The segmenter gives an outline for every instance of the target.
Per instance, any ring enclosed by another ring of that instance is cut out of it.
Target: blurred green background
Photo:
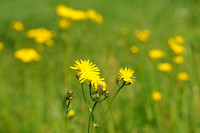
[[[118,72],[121,67],[129,67],[135,70],[136,82],[132,85],[124,87],[115,100],[103,126],[96,128],[94,132],[103,133],[200,133],[200,106],[199,102],[200,98],[200,59],[200,15],[200,1],[196,0],[164,0],[160,1],[152,0],[74,0],[0,0],[0,42],[4,43],[4,48],[0,52],[0,133],[64,133],[65,128],[64,123],[65,107],[63,99],[68,89],[72,89],[76,95],[72,106],[76,113],[72,119],[69,119],[69,133],[83,133],[87,132],[87,125],[89,113],[84,103],[79,82],[74,75],[74,71],[68,67],[73,66],[75,59],[89,59],[96,64],[100,68],[101,76],[104,77],[107,84],[107,88],[111,93],[111,98],[117,89],[115,82]],[[31,39],[27,38],[26,33],[28,30],[41,27],[55,31],[56,35],[53,39],[56,44],[52,47],[45,47],[44,51],[38,53],[43,57],[39,62],[24,63],[14,57],[14,52],[19,49],[24,48],[36,48],[36,43]],[[73,23],[71,28],[67,30],[61,30],[58,25],[59,18],[56,13],[56,6],[63,4],[74,9],[79,9],[85,11],[90,8],[101,14],[104,19],[103,25],[88,21],[78,21]],[[180,65],[173,64],[173,71],[169,73],[164,73],[157,70],[157,64],[161,62],[172,62],[172,54],[167,43],[168,39],[177,35],[184,36],[184,63]],[[159,60],[153,60],[148,56],[148,52],[154,48],[162,49],[169,54],[166,58]],[[134,33],[138,29],[148,29],[151,33],[148,42],[144,43],[138,41]],[[10,26],[11,21],[21,21],[24,25],[24,30],[20,32],[14,31]],[[177,81],[176,74],[181,71],[185,71],[190,75],[190,80],[186,82]],[[95,113],[97,114],[96,118],[99,119],[107,107],[107,101],[98,106]],[[151,93],[156,90],[162,93],[162,99],[156,103],[151,97]],[[132,45],[138,46],[139,50],[138,54],[133,54],[129,51]],[[128,35],[121,35],[121,28],[128,28]]]

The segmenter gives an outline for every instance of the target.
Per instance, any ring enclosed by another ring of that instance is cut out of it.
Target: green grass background
[[[83,133],[87,132],[87,125],[89,114],[83,101],[80,85],[74,75],[74,71],[70,69],[76,59],[89,59],[96,64],[100,68],[101,76],[105,78],[112,97],[117,88],[115,81],[118,71],[122,67],[129,67],[135,70],[136,81],[134,85],[124,87],[116,98],[108,115],[104,125],[95,129],[95,132],[102,133],[200,133],[200,89],[200,59],[200,15],[200,1],[196,0],[164,0],[160,1],[152,0],[75,0],[0,0],[0,41],[4,43],[4,48],[0,53],[0,133],[64,133],[64,125],[65,106],[63,100],[65,94],[68,89],[73,89],[76,95],[72,106],[76,113],[75,117],[69,121],[69,133]],[[56,31],[55,43],[54,47],[46,47],[44,51],[40,53],[42,57],[42,61],[24,64],[13,56],[14,52],[21,48],[35,48],[36,45],[34,41],[26,37],[26,31],[30,29],[41,27]],[[70,30],[64,31],[59,29],[58,24],[59,17],[56,14],[55,9],[58,4],[64,4],[75,9],[80,9],[85,11],[90,8],[94,9],[103,16],[104,20],[103,24],[99,25],[93,22],[85,21],[74,22]],[[156,66],[160,62],[172,62],[173,55],[170,50],[167,43],[168,38],[176,36],[180,35],[184,37],[185,41],[184,45],[185,49],[184,57],[185,61],[182,65],[177,65],[173,64],[174,70],[170,73],[163,73],[157,70]],[[156,61],[152,60],[148,57],[148,51],[153,48],[158,48],[164,50],[168,53],[167,57],[161,60]],[[151,33],[148,43],[142,43],[137,40],[133,32],[137,29],[145,29],[149,29]],[[25,30],[19,33],[10,29],[10,22],[16,20],[23,22],[25,26]],[[190,76],[190,81],[186,82],[177,81],[176,74],[181,71],[186,71]],[[154,102],[151,98],[151,94],[154,90],[158,90],[164,95],[160,102]],[[97,106],[96,113],[96,118],[99,119],[107,107],[107,101]],[[130,53],[130,48],[133,44],[139,47],[139,53],[135,55]],[[121,35],[120,30],[124,27],[129,28],[129,33],[125,36]]]

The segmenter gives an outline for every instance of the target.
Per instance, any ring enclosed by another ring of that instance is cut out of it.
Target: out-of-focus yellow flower
[[[67,114],[67,118],[72,118],[75,114],[75,112],[72,108]]]
[[[177,79],[183,81],[188,81],[189,79],[189,75],[185,72],[179,72],[177,75]]]
[[[36,48],[38,50],[36,51],[42,52],[44,50],[44,46],[42,44],[38,44]]]
[[[1,41],[0,43],[0,49],[1,51],[4,47],[3,43]]]
[[[128,29],[126,28],[122,28],[121,31],[122,36],[123,35],[127,35],[128,33]]]
[[[172,44],[171,46],[170,44],[170,47],[175,55],[179,55],[183,53],[184,51],[184,47],[180,45],[176,44]]]
[[[42,58],[41,57],[37,52],[37,51],[33,49],[23,48],[19,50],[17,50],[14,54],[14,56],[18,59],[26,63],[33,61],[38,61]]]
[[[54,41],[51,39],[50,39],[46,41],[45,44],[50,47],[52,47],[54,45]]]
[[[139,41],[143,42],[147,42],[149,38],[150,34],[150,31],[147,29],[143,29],[145,30],[136,30],[135,33],[136,36]]]
[[[184,62],[184,58],[181,56],[176,56],[173,58],[173,62],[177,64],[182,64]]]
[[[152,49],[149,53],[150,58],[154,59],[158,59],[166,57],[166,52],[163,51],[159,49]]]
[[[59,20],[59,27],[62,29],[69,29],[71,27],[72,21],[68,19],[62,18]]]
[[[120,77],[119,80],[119,81],[122,80],[125,82],[132,84],[134,83],[132,82],[134,82],[136,77],[134,75],[133,77],[134,71],[129,68],[127,70],[126,66],[125,69],[121,68],[118,73],[119,77]]]
[[[64,5],[61,5],[57,6],[57,7],[56,11],[59,16],[69,19],[76,21],[79,20],[84,20],[88,19],[88,17],[84,11],[79,10],[75,10],[71,8],[69,8]]]
[[[44,28],[36,28],[38,29],[33,29],[28,31],[27,34],[28,38],[33,38],[34,39],[36,43],[45,43],[52,39],[55,35],[56,34],[52,31],[48,30]]]
[[[171,72],[172,70],[173,69],[171,64],[169,63],[160,63],[159,65],[158,63],[158,68],[160,71],[167,72]]]
[[[87,17],[92,21],[96,22],[100,24],[103,22],[103,17],[95,11],[92,9],[88,9],[86,13]]]
[[[135,54],[138,53],[139,50],[137,46],[132,46],[130,50],[131,52],[131,53]]]
[[[24,24],[21,22],[17,21],[13,21],[12,23],[11,21],[11,26],[14,30],[19,31],[25,30],[24,29]]]
[[[184,38],[181,36],[177,36],[173,39],[177,42],[175,43],[182,44],[184,43]]]
[[[162,98],[162,94],[160,92],[156,91],[154,91],[151,96],[153,97],[151,98],[155,101],[160,101]]]

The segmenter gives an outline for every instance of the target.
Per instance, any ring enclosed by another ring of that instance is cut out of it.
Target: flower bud
[[[110,92],[108,91],[106,91],[104,95],[105,95],[106,98],[110,96]]]

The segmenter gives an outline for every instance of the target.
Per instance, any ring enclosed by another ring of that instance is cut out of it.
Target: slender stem
[[[99,103],[107,99],[109,97],[105,97],[105,98],[97,102]]]
[[[110,109],[113,102],[116,96],[123,87],[125,84],[125,82],[123,82],[123,83],[119,88],[111,100],[111,102],[110,102],[108,107],[102,118],[101,118],[99,122],[97,122],[97,124],[101,123],[105,118],[105,117]]]
[[[92,100],[92,93],[91,84],[89,82],[89,91],[90,97]]]
[[[65,118],[65,133],[67,133],[67,116],[69,109],[70,103],[71,103],[69,99],[67,106]]]
[[[68,133],[67,128],[67,115],[66,113],[65,120],[65,133]]]
[[[71,103],[69,99],[67,106],[67,112],[68,114],[70,103]]]
[[[90,133],[91,127],[90,128],[91,124],[91,119],[93,115],[94,110],[98,102],[99,101],[96,101],[93,106],[92,109],[92,110],[89,117],[88,128],[88,133]],[[92,123],[92,128],[93,126],[93,121]]]
[[[83,83],[81,83],[82,92],[84,100],[90,112],[91,112],[91,109],[86,99],[84,90],[83,85]]]

